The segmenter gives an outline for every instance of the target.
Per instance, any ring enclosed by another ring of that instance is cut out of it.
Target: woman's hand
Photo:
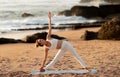
[[[40,72],[45,72],[45,70],[42,66],[40,69]]]

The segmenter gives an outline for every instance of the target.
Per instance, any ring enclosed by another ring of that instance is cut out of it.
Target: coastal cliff
[[[58,13],[58,15],[72,16],[70,15],[74,16],[72,15],[78,16],[82,16],[88,18],[99,17],[104,18],[110,15],[116,14],[120,14],[120,5],[100,5],[99,7],[91,6],[73,6],[70,10],[66,10]]]

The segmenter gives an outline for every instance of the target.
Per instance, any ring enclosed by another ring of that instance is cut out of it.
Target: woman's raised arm
[[[49,39],[47,40],[51,39],[52,26],[51,23],[51,16],[52,18],[51,12],[48,12],[48,20],[49,18],[48,23],[48,33],[46,37],[46,39]]]

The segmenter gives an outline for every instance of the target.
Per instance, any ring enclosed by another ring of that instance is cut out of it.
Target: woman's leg
[[[85,63],[82,59],[76,52],[72,45],[71,44],[67,42],[67,46],[66,44],[67,48],[75,58],[82,66],[84,68],[86,68],[87,67]]]
[[[54,65],[60,58],[65,52],[67,50],[63,49],[60,49],[54,58],[45,68],[46,69],[47,69]]]

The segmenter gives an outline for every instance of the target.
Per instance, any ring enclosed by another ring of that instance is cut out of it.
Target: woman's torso
[[[63,41],[62,40],[54,39],[53,38],[49,40],[46,41],[50,42],[51,45],[49,45],[51,46],[46,48],[53,49],[60,49]]]

